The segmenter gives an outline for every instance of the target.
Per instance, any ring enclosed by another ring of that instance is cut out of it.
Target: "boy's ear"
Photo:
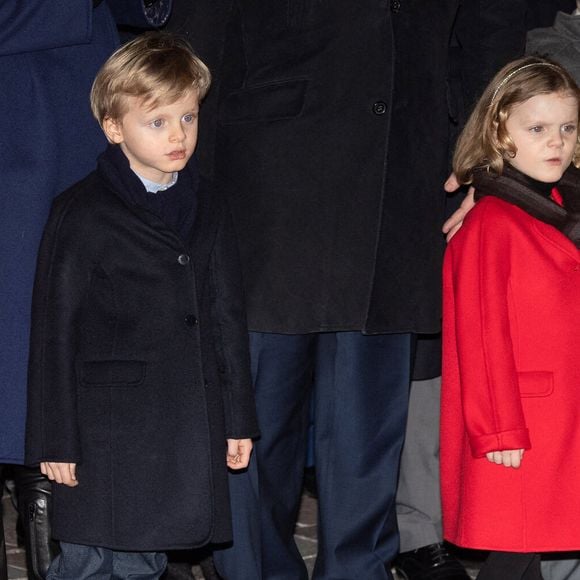
[[[121,122],[108,116],[103,119],[102,126],[104,132],[109,142],[115,144],[119,144],[123,142],[123,137],[122,126]]]

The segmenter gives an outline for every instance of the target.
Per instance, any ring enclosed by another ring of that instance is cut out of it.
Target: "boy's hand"
[[[74,487],[78,485],[78,482],[76,478],[76,463],[43,462],[40,465],[40,471],[52,481],[56,481],[57,483],[66,485],[70,487]]]
[[[246,468],[248,466],[253,445],[252,439],[227,439],[227,452],[226,461],[227,465],[230,469],[237,470]]]
[[[516,450],[510,450],[498,451],[490,452],[486,454],[488,461],[507,467],[519,468],[523,459],[524,449],[520,449]]]
[[[442,228],[443,233],[446,234],[446,240],[449,242],[462,225],[464,219],[468,212],[472,209],[475,204],[474,195],[474,188],[470,187],[466,195],[459,208],[447,219]],[[448,178],[444,185],[444,189],[449,193],[456,191],[460,185],[454,173],[452,173]]]

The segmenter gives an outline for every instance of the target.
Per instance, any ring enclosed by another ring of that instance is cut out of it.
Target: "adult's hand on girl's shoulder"
[[[520,449],[516,450],[511,450],[495,451],[487,453],[486,457],[490,462],[507,467],[519,468],[523,459],[524,449]]]
[[[474,195],[475,191],[473,187],[470,187],[459,208],[447,219],[443,225],[442,230],[446,237],[447,242],[449,242],[462,225],[464,219],[468,212],[472,209],[475,204]],[[454,173],[452,173],[445,182],[444,186],[445,192],[452,193],[458,189],[460,185]]]

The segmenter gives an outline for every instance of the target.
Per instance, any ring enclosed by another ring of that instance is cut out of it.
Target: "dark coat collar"
[[[522,209],[535,218],[558,229],[574,243],[580,249],[580,171],[572,166],[565,172],[557,187],[564,200],[564,207],[534,191],[523,175],[506,163],[502,174],[498,175],[485,170],[475,171],[473,179],[473,185],[476,191],[475,196],[476,200],[487,195],[497,197]]]
[[[148,195],[143,184],[139,178],[131,169],[127,158],[118,145],[111,145],[99,156],[97,171],[112,191],[134,210],[145,210],[153,213],[174,231],[178,233],[183,240],[188,240],[191,235],[196,216],[197,203],[200,187],[200,177],[195,156],[190,159],[186,167],[179,174],[178,182],[172,188],[172,199],[171,203],[175,206],[168,215],[169,219],[165,219],[148,200]]]

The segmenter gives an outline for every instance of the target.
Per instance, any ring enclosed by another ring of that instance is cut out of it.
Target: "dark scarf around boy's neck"
[[[497,197],[522,209],[535,218],[558,229],[574,243],[580,249],[580,171],[573,166],[567,169],[558,183],[544,185],[530,178],[513,167],[509,163],[505,163],[502,174],[498,175],[485,169],[476,170],[473,175],[473,183],[476,201],[487,195]],[[563,208],[548,196],[552,187],[556,187],[563,199]]]
[[[199,190],[202,185],[195,156],[190,159],[184,169],[179,172],[179,176],[176,183],[168,189],[158,193],[147,192],[144,184],[135,172],[131,169],[129,161],[119,145],[111,145],[99,156],[97,170],[101,175],[128,205],[136,205],[148,210],[155,214],[167,225],[178,233],[183,240],[188,240],[192,231],[196,213]]]

